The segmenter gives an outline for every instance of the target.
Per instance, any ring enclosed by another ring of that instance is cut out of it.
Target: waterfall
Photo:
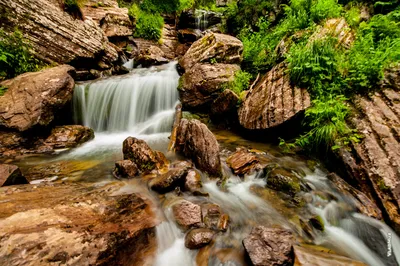
[[[206,30],[208,26],[208,20],[207,15],[208,17],[208,11],[204,10],[197,9],[195,10],[196,24],[196,29],[198,29],[202,31]]]

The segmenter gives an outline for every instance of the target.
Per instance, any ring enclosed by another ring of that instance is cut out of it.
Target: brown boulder
[[[343,166],[338,168],[344,169],[347,182],[351,185],[365,193],[367,197],[374,200],[381,209],[384,218],[387,217],[386,222],[392,226],[398,233],[400,231],[400,145],[398,137],[400,134],[400,129],[398,125],[400,124],[400,94],[398,90],[400,82],[396,83],[395,75],[396,71],[392,71],[386,74],[385,81],[381,90],[365,96],[356,96],[353,101],[353,114],[350,120],[350,126],[365,136],[359,143],[353,143],[350,149],[338,149],[336,154]],[[400,75],[400,70],[396,72]]]
[[[293,265],[293,250],[294,238],[291,232],[285,229],[273,228],[269,228],[262,226],[254,227],[251,232],[243,241],[243,245],[251,261],[252,265],[257,266],[267,266]]]
[[[212,240],[215,234],[215,232],[209,229],[204,228],[200,228],[198,229],[192,229],[186,234],[185,239],[185,246],[189,249],[199,249],[209,244]]]
[[[97,265],[128,265],[133,261],[138,265],[145,265],[148,256],[154,256],[156,242],[155,237],[155,230],[156,220],[152,210],[151,202],[146,200],[135,194],[123,194],[119,193],[124,184],[120,182],[114,182],[106,185],[69,183],[65,184],[43,184],[32,186],[21,186],[17,188],[0,188],[0,207],[1,211],[0,220],[0,236],[1,240],[0,251],[0,265]]]
[[[238,111],[240,124],[247,129],[265,129],[274,127],[282,124],[297,115],[304,112],[304,110],[310,106],[310,97],[306,89],[302,89],[291,85],[289,77],[285,72],[285,65],[282,63],[273,68],[262,78],[254,86],[247,95]]]
[[[144,172],[148,172],[155,169],[160,169],[166,164],[166,160],[164,155],[160,152],[152,150],[145,141],[133,137],[129,137],[123,141],[123,150],[124,160],[130,160],[134,162],[137,166],[140,171]]]
[[[240,64],[242,60],[243,45],[240,40],[232,36],[223,34],[213,33],[209,33],[206,35],[192,44],[192,45],[183,57],[179,61],[180,66],[186,71],[187,71],[193,67],[198,63],[212,63],[235,64]]]
[[[159,47],[155,46],[151,46],[147,48],[139,51],[139,54],[135,62],[135,65],[140,65],[143,67],[149,67],[149,66],[165,64],[169,62],[169,60],[165,58],[165,54],[164,53]]]
[[[118,59],[118,53],[115,48],[107,39],[100,27],[91,19],[82,20],[74,18],[62,9],[59,1],[49,0],[39,0],[35,1],[25,0],[16,0],[11,2],[8,0],[0,0],[0,12],[2,16],[0,24],[7,32],[13,32],[17,28],[24,33],[24,35],[32,46],[35,53],[40,58],[49,63],[53,62],[62,64],[69,63],[77,67],[82,66],[92,65],[100,62],[109,66]]]
[[[26,184],[30,184],[27,180],[22,174],[20,170],[17,165],[4,164],[0,164],[0,187],[15,185]]]
[[[188,191],[194,193],[200,192],[200,191],[202,187],[201,175],[200,174],[197,170],[192,169],[190,170],[189,170],[186,176],[184,185],[185,191]]]
[[[208,129],[206,125],[195,119],[192,120],[182,119],[178,128],[177,135],[176,150],[179,152],[183,152],[184,155],[193,160],[197,168],[206,172],[212,176],[218,177],[222,175],[220,158],[219,145],[213,133]]]
[[[70,148],[75,147],[94,138],[94,132],[91,128],[79,125],[70,125],[66,126],[59,126],[53,129],[50,135],[44,142],[45,145],[56,149],[59,148]]]
[[[244,149],[240,149],[235,152],[235,153],[228,157],[226,161],[228,165],[232,169],[234,174],[237,175],[242,175],[249,174],[255,171],[255,170],[259,170],[261,169],[261,165],[259,160],[256,155],[253,154]]]
[[[123,178],[127,177],[128,178],[132,178],[138,175],[139,174],[139,170],[136,164],[133,162],[129,160],[120,160],[122,161],[118,161],[115,163],[115,167],[113,173],[115,177],[119,178]]]
[[[166,193],[170,191],[172,191],[177,187],[183,187],[183,185],[185,181],[185,177],[188,173],[187,169],[183,168],[173,168],[175,169],[171,169],[167,172],[158,176],[150,181],[149,185],[151,189],[159,193]]]
[[[228,228],[229,221],[229,217],[227,214],[223,213],[219,205],[212,203],[205,203],[201,205],[202,219],[205,226],[210,229],[220,231],[226,231]]]
[[[53,121],[55,113],[61,109],[71,100],[73,89],[75,84],[72,76],[75,72],[73,67],[65,65],[47,69],[39,72],[21,74],[14,79],[3,81],[0,85],[9,88],[4,95],[0,97],[0,125],[9,128],[16,129],[20,131],[24,131],[36,125],[46,126]]]
[[[197,227],[201,225],[202,221],[201,211],[201,207],[198,205],[193,203],[186,200],[182,200],[182,201],[172,206],[173,213],[176,221],[179,226],[186,230],[193,227]]]
[[[239,65],[229,64],[197,64],[190,69],[181,77],[178,90],[179,90],[180,101],[181,101],[184,108],[188,109],[192,108],[203,109],[209,107],[215,99],[219,96],[221,92],[234,78],[235,72],[241,69]]]

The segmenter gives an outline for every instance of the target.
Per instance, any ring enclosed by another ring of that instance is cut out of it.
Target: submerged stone
[[[212,230],[204,228],[200,228],[196,229],[193,229],[188,232],[185,237],[185,246],[190,249],[198,249],[203,247],[209,244],[212,240],[215,234],[216,233]]]
[[[166,193],[172,191],[177,187],[183,187],[184,181],[185,183],[185,178],[188,172],[185,168],[175,168],[171,169],[167,172],[158,176],[150,181],[149,185],[151,189],[157,192],[162,193]]]

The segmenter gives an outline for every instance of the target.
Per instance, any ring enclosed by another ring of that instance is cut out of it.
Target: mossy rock
[[[324,231],[324,223],[323,219],[319,216],[316,216],[309,219],[309,221],[310,225],[316,229],[320,231]]]
[[[267,187],[268,187],[275,190],[283,192],[290,195],[294,195],[302,190],[301,182],[302,182],[300,178],[298,177],[293,173],[283,168],[277,167],[269,170],[268,169],[266,173],[267,181]],[[269,165],[266,169],[271,168]]]

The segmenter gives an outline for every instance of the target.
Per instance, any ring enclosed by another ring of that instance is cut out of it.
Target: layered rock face
[[[38,72],[23,74],[13,79],[2,82],[1,85],[9,88],[4,95],[0,97],[0,125],[12,129],[16,129],[20,131],[24,131],[36,125],[45,126],[54,120],[54,114],[61,109],[71,100],[73,90],[75,83],[72,77],[75,72],[73,67],[67,65],[63,65],[58,67],[48,69]]]
[[[285,65],[282,63],[273,68],[262,78],[258,82],[248,93],[238,112],[239,116],[239,121],[242,126],[247,129],[266,129],[275,127],[289,120],[298,114],[304,112],[304,110],[310,106],[310,97],[306,89],[299,88],[290,84],[289,76],[284,73],[285,69]]]
[[[208,173],[212,176],[218,177],[221,176],[221,165],[219,149],[219,145],[215,137],[206,125],[195,119],[192,120],[182,119],[177,130],[176,150],[183,153],[183,154],[194,161],[196,167]]]
[[[146,255],[151,255],[155,245],[155,229],[156,221],[150,207],[150,202],[135,194],[127,194],[121,195],[117,193],[123,185],[121,181],[103,186],[98,186],[86,184],[59,184],[28,186],[19,186],[18,189],[5,187],[0,189],[0,206],[1,210],[0,221],[2,245],[0,247],[0,265],[7,265],[131,265],[132,261],[139,265],[146,265],[148,259]]]
[[[0,0],[0,11],[1,15],[0,26],[9,32],[13,32],[15,28],[21,30],[32,46],[36,55],[43,60],[49,63],[69,63],[77,67],[91,65],[96,65],[100,68],[109,68],[118,58],[118,54],[114,46],[108,41],[101,28],[91,19],[87,19],[84,21],[74,18],[62,9],[60,3],[56,0],[40,0],[36,1],[22,0],[11,1],[5,0]]]
[[[352,126],[362,133],[364,137],[361,142],[353,145],[350,151],[343,149],[339,151],[337,155],[343,163],[350,179],[347,181],[352,185],[366,193],[370,198],[374,198],[383,212],[384,216],[388,217],[396,231],[400,232],[400,147],[399,138],[400,130],[399,126],[400,122],[400,92],[399,94],[400,84],[399,79],[400,73],[400,69],[396,69],[386,73],[386,78],[381,91],[373,93],[368,96],[358,96],[354,98],[353,106],[355,115],[351,119]]]
[[[240,69],[240,65],[242,58],[243,45],[240,41],[234,37],[227,35],[215,33],[210,33],[196,41],[179,61],[179,65],[184,73],[180,81],[179,89],[180,99],[185,109],[193,109],[206,110],[224,89],[226,89],[231,81],[233,81],[235,73]]]

